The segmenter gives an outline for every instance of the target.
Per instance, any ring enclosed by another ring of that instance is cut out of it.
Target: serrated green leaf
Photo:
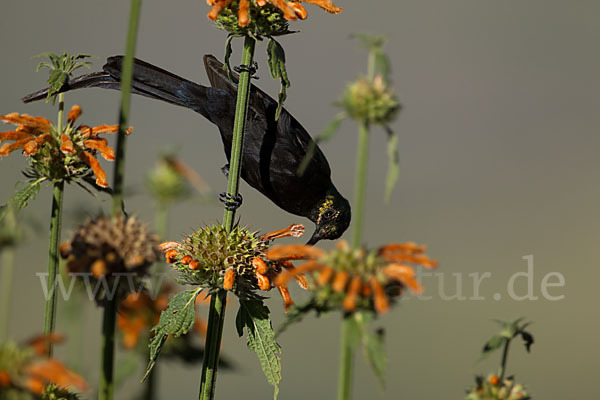
[[[223,66],[226,71],[228,75],[228,77],[233,83],[234,79],[230,65],[230,59],[232,52],[232,39],[235,37],[239,37],[239,35],[233,34],[229,34],[226,39],[225,47],[224,60]]]
[[[168,336],[171,335],[177,337],[188,332],[193,327],[195,320],[195,300],[202,289],[197,289],[184,291],[177,294],[169,301],[168,308],[161,313],[159,322],[152,330],[156,333],[149,344],[150,352],[150,360],[145,374],[142,381],[146,379],[154,366],[162,348]]]
[[[483,354],[487,354],[496,350],[502,346],[505,343],[507,339],[504,337],[500,335],[494,335],[493,337],[489,339],[487,343],[484,346],[482,350]]]
[[[332,138],[339,129],[342,122],[346,117],[346,112],[339,112],[334,118],[324,129],[319,135],[315,137],[313,141],[309,145],[307,152],[300,165],[297,171],[297,176],[302,176],[304,173],[314,154],[315,149],[318,143],[329,140]]]
[[[269,383],[275,388],[274,397],[276,400],[279,390],[278,385],[281,379],[281,365],[280,360],[281,348],[276,341],[274,332],[269,317],[269,309],[259,300],[240,300],[240,309],[236,318],[236,325],[238,325],[238,317],[241,324],[245,326],[248,338],[247,343],[248,347],[257,354],[263,371]]]
[[[396,183],[399,176],[400,165],[399,160],[398,144],[399,140],[399,136],[395,133],[387,126],[386,129],[388,136],[387,148],[388,160],[388,169],[386,179],[386,185],[384,199],[385,203],[389,203],[391,195]]]
[[[8,206],[13,207],[15,211],[19,211],[27,206],[29,201],[35,198],[35,196],[39,193],[40,189],[40,185],[46,178],[39,178],[28,183],[25,187],[15,193],[11,199],[7,203]]]
[[[286,89],[290,87],[290,82],[287,74],[286,65],[285,52],[282,46],[274,39],[270,38],[267,48],[268,62],[270,72],[273,79],[279,79],[281,84],[280,91],[278,98],[278,104],[275,115],[275,120],[278,120],[285,100],[287,98]]]

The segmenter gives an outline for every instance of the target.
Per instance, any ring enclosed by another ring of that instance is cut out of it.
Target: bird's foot
[[[233,67],[233,70],[238,73],[245,72],[249,72],[251,77],[256,79],[260,79],[259,78],[254,76],[256,73],[258,69],[258,64],[255,60],[252,65],[241,64],[241,65]]]
[[[225,165],[221,168],[222,173],[228,178],[229,177],[229,173],[230,165],[229,163]]]
[[[234,211],[240,207],[243,201],[241,194],[237,194],[236,196],[232,196],[231,194],[224,192],[223,192],[219,194],[219,200],[224,203],[226,210],[230,211]]]

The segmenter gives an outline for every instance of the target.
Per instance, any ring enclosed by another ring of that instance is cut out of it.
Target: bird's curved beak
[[[306,244],[307,245],[314,245],[321,239],[319,233],[319,229],[317,228],[309,240]]]

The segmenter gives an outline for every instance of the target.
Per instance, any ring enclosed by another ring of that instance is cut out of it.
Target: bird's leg
[[[225,165],[220,169],[227,179],[229,177],[229,173],[230,165],[229,163]]]
[[[236,196],[232,196],[231,194],[224,192],[223,192],[219,194],[219,200],[224,203],[225,207],[228,211],[234,211],[240,207],[243,201],[241,194],[237,194]]]
[[[254,76],[256,73],[258,69],[258,64],[255,60],[252,65],[250,65],[242,64],[238,66],[234,66],[234,71],[238,73],[245,72],[249,72],[251,77],[255,79],[259,79],[260,78]]]

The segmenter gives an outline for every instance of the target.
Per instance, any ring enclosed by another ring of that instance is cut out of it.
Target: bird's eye
[[[323,213],[323,218],[328,220],[329,219],[333,218],[333,217],[335,213],[333,210],[329,209]]]

